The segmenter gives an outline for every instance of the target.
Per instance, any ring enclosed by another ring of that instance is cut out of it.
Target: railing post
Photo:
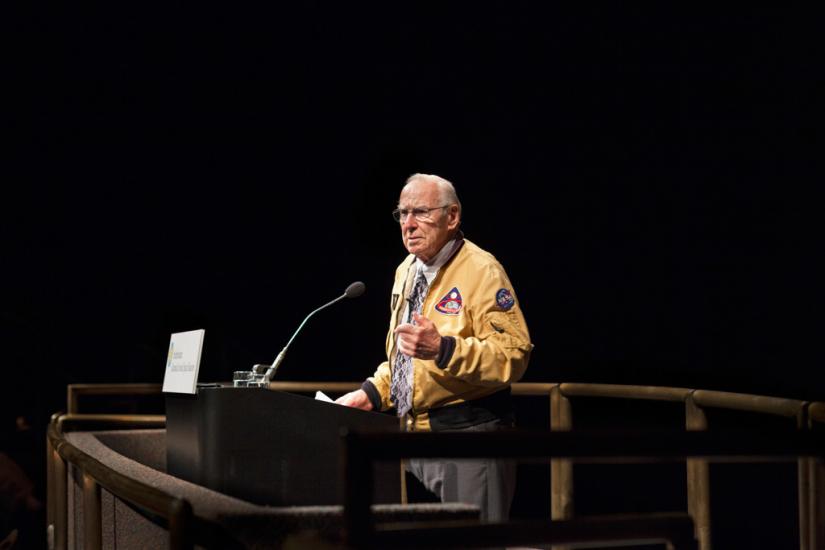
[[[710,497],[709,465],[707,459],[695,458],[687,458],[686,462],[688,511],[693,519],[695,526],[696,537],[699,543],[700,550],[711,550]],[[691,431],[706,431],[708,427],[706,413],[693,401],[693,391],[685,399],[685,406],[686,430]]]
[[[66,550],[68,541],[68,508],[67,467],[65,462],[56,449],[52,450],[52,462],[54,486],[54,505],[53,509],[54,515],[54,548],[57,550]]]
[[[73,414],[77,413],[78,405],[78,398],[76,393],[72,384],[67,384],[67,407],[66,414]]]
[[[810,513],[811,521],[809,542],[812,548],[821,548],[825,547],[825,466],[821,457],[812,457],[809,459],[810,473]]]
[[[551,459],[551,520],[558,520],[571,519],[574,513],[573,480],[572,461],[568,459]],[[550,391],[551,412],[550,417],[551,431],[570,431],[572,427],[572,413],[569,399],[562,394],[560,386],[556,385]]]
[[[798,496],[798,510],[800,550],[814,550],[815,546],[812,546],[812,539],[814,535],[812,532],[812,516],[811,487],[812,472],[811,468],[812,458],[801,456],[797,460]],[[807,428],[807,409],[808,403],[804,403],[796,417],[798,430],[803,430]]]
[[[193,512],[191,504],[187,501],[182,499],[176,499],[171,504],[169,510],[169,524],[170,550],[192,550],[194,546],[192,533],[193,521]]]
[[[805,457],[808,487],[807,488],[807,514],[808,524],[806,532],[808,548],[812,550],[825,547],[825,465],[822,457]],[[809,403],[805,410],[805,423],[808,430],[813,431],[816,424],[822,422],[822,402]],[[800,532],[800,540],[806,535]],[[800,508],[800,517],[803,512]]]
[[[100,550],[102,546],[101,494],[101,490],[99,484],[90,476],[84,472],[82,477],[83,481],[83,505],[84,533],[83,546],[84,550]]]
[[[55,501],[55,485],[53,467],[53,449],[47,434],[46,439],[46,478],[47,482],[46,489],[46,510],[47,514],[46,523],[47,550],[54,550],[55,546],[54,535],[54,529],[55,515],[54,511]]]
[[[798,500],[799,528],[800,550],[814,550],[813,541],[816,538],[812,531],[813,527],[812,514],[815,509],[814,506],[811,481],[813,472],[813,460],[808,457],[800,457],[797,459],[798,481]]]

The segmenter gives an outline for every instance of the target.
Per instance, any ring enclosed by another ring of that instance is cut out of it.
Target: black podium
[[[361,431],[398,431],[398,419],[387,415],[358,410],[297,395],[260,388],[215,387],[198,389],[197,395],[166,394],[167,473],[228,495],[259,504],[277,505],[343,504],[343,486],[340,463],[340,429],[344,427]],[[397,462],[376,464],[373,502],[382,503],[400,502],[400,468]]]

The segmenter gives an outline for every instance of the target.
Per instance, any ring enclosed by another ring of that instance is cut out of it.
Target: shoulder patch
[[[514,298],[512,294],[507,288],[502,288],[497,291],[495,298],[498,305],[501,309],[506,311],[512,308],[515,303]]]
[[[463,303],[461,295],[456,286],[446,294],[446,295],[439,300],[435,307],[436,310],[441,313],[447,315],[457,315],[460,311],[462,309]]]

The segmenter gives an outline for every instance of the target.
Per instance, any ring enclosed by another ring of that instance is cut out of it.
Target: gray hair
[[[441,200],[445,205],[456,204],[460,215],[462,211],[462,207],[454,187],[451,182],[437,175],[417,173],[406,179],[405,186],[415,181],[427,181],[435,183],[438,186]]]

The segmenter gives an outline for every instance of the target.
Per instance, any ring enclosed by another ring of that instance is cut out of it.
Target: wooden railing
[[[239,548],[239,544],[224,528],[213,521],[194,514],[192,505],[187,499],[132,477],[126,476],[75,446],[66,437],[67,432],[75,431],[148,429],[165,427],[165,417],[158,415],[70,414],[53,414],[47,433],[48,515],[48,549],[64,550],[70,547],[68,514],[70,467],[76,469],[80,476],[82,531],[82,549],[87,550],[100,550],[103,546],[102,488],[114,498],[123,502],[144,519],[168,532],[168,549],[173,550],[190,550],[196,545],[203,548]],[[118,534],[113,525],[109,525],[110,533],[116,545]],[[79,547],[76,539],[73,546]]]
[[[800,538],[807,541],[808,548],[817,549],[825,547],[825,504],[821,501],[825,493],[825,461],[808,458],[806,462],[807,492],[807,502],[805,506],[807,513],[807,531],[800,531]],[[812,402],[807,408],[806,428],[811,431],[820,432],[825,429],[825,402]],[[806,488],[800,482],[800,498],[804,498]]]
[[[49,527],[48,548],[62,550],[68,547],[68,464],[72,464],[80,470],[83,482],[84,548],[94,550],[101,549],[101,487],[142,511],[146,517],[165,524],[170,534],[170,549],[192,549],[192,542],[189,537],[192,516],[191,505],[183,499],[177,498],[123,476],[77,448],[65,439],[63,430],[71,428],[97,429],[156,428],[165,426],[165,417],[152,415],[106,415],[102,414],[84,415],[80,414],[68,415],[54,414],[47,433],[47,468],[48,498],[47,519]]]
[[[825,402],[807,402],[793,399],[686,388],[569,383],[518,383],[513,385],[513,395],[518,396],[548,396],[551,432],[565,432],[573,429],[573,401],[580,397],[684,403],[684,425],[687,432],[711,430],[706,412],[712,409],[726,409],[789,419],[795,430],[808,431],[825,425]],[[798,462],[798,493],[800,550],[811,550],[825,547],[825,506],[822,501],[825,491],[825,475],[820,458],[799,457]],[[709,459],[702,457],[687,458],[687,509],[695,524],[697,539],[702,550],[711,550]],[[574,495],[572,458],[551,457],[551,478],[550,499],[551,519],[568,520],[574,517]],[[86,395],[144,395],[161,392],[159,384],[133,384],[129,385],[70,385],[68,389],[69,412],[78,412],[81,398]],[[269,388],[273,390],[303,393],[319,390],[330,393],[344,393],[360,387],[360,382],[279,382],[270,383]]]
[[[369,510],[372,482],[371,461],[415,457],[424,458],[447,457],[452,458],[487,457],[526,459],[541,457],[561,457],[609,463],[619,457],[658,462],[693,456],[737,457],[739,461],[758,460],[784,461],[796,460],[798,456],[825,456],[825,439],[803,432],[776,432],[757,434],[751,431],[739,432],[611,432],[599,433],[510,431],[486,433],[461,432],[443,433],[348,434],[344,437],[346,542],[355,547],[427,547],[434,544],[445,547],[484,547],[494,544],[523,544],[632,541],[647,544],[666,541],[675,550],[697,548],[689,514],[636,514],[622,518],[572,518],[546,522],[508,522],[503,524],[478,526],[462,522],[438,526],[427,525],[377,526],[372,523]]]
[[[552,409],[556,415],[556,420],[551,419],[551,431],[566,431],[572,429],[572,414],[570,397],[589,397],[684,402],[685,410],[685,428],[689,431],[708,431],[709,425],[706,411],[713,408],[734,410],[758,414],[793,418],[797,430],[805,427],[805,416],[808,403],[803,401],[773,397],[683,388],[562,383],[551,394]],[[686,463],[687,473],[687,508],[694,521],[702,550],[711,550],[711,530],[709,462],[706,458],[689,458]],[[799,530],[802,550],[817,548],[815,540],[807,535],[818,530],[811,524],[815,522],[816,499],[813,498],[807,458],[803,457],[799,459],[798,475],[799,491]],[[553,466],[553,491],[551,512],[553,519],[565,519],[573,516],[572,464],[568,461],[555,460]],[[825,543],[825,539],[819,538],[820,544]]]

